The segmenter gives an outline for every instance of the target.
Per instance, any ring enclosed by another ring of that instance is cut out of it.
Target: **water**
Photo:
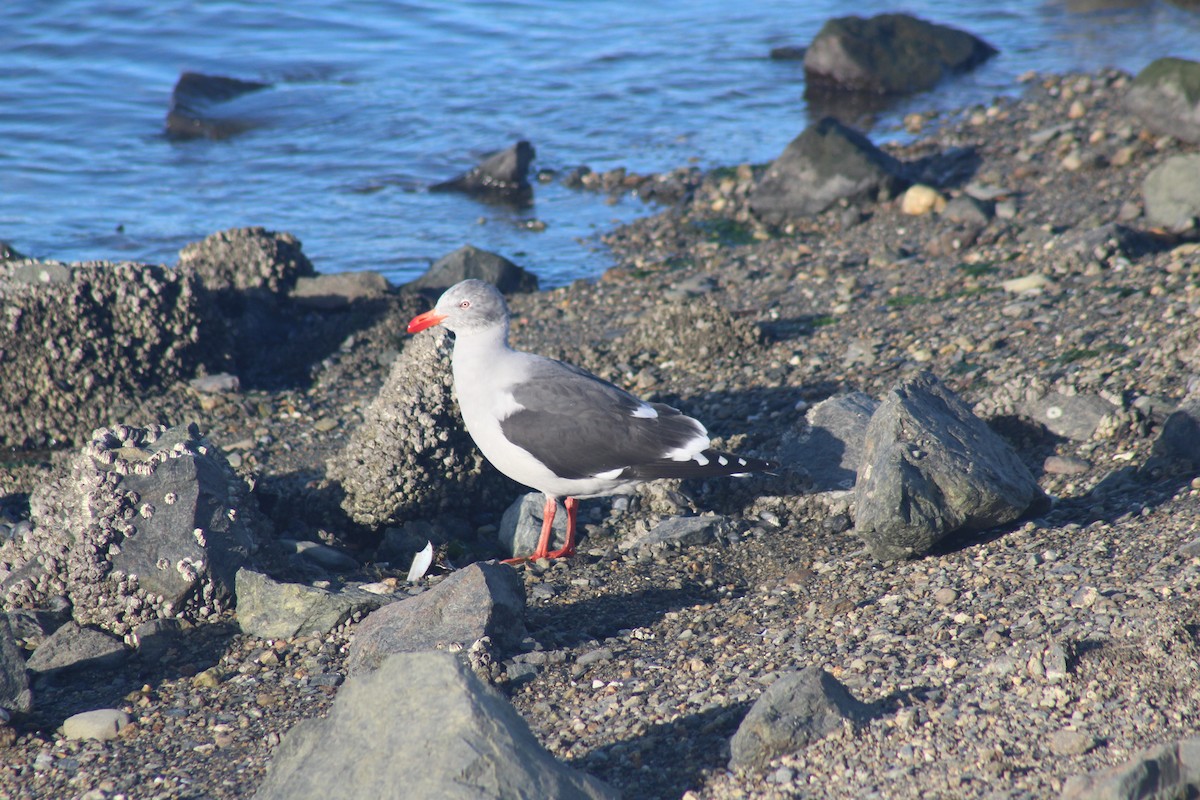
[[[609,206],[601,195],[537,184],[533,208],[517,212],[426,189],[470,167],[485,153],[527,138],[538,148],[534,167],[563,170],[584,163],[599,171],[621,166],[640,172],[769,161],[807,124],[800,63],[768,60],[771,46],[807,44],[826,19],[846,12],[841,2],[623,0],[521,0],[477,2],[325,0],[195,2],[191,0],[4,0],[0,13],[0,237],[28,255],[65,260],[125,259],[174,264],[180,246],[225,228],[255,224],[296,234],[321,272],[378,269],[396,283],[413,278],[437,258],[467,242],[501,253],[537,273],[545,286],[596,276],[610,264],[597,236],[613,224],[655,211],[633,197]],[[1003,51],[984,68],[897,107],[872,131],[877,141],[894,135],[906,110],[958,107],[1018,91],[1014,78],[1028,70],[1054,72],[1116,66],[1135,72],[1160,54],[1200,59],[1200,17],[1163,3],[1113,3],[1099,11],[1075,10],[1078,3],[999,0],[985,4],[863,2],[855,7],[860,16],[899,10],[969,30]],[[184,70],[271,82],[274,88],[237,100],[255,118],[256,128],[225,141],[170,141],[161,133],[172,87]],[[532,218],[547,223],[542,233],[526,229]]]

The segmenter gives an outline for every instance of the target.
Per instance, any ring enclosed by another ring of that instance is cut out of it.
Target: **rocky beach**
[[[16,798],[215,798],[329,796],[325,780],[352,797],[901,798],[1190,797],[1200,789],[1200,163],[1194,96],[1162,89],[1170,63],[1148,78],[1119,72],[1025,77],[1022,96],[948,113],[909,115],[910,144],[875,147],[838,124],[814,123],[776,162],[654,175],[576,173],[579,191],[637,193],[654,201],[645,218],[605,236],[617,264],[597,280],[537,292],[515,264],[475,250],[450,255],[419,288],[393,287],[371,273],[320,275],[295,235],[246,227],[187,246],[174,266],[29,261],[10,251],[0,265],[5,373],[0,401],[0,586],[7,618],[0,628],[0,796]],[[534,521],[508,509],[526,492],[484,463],[457,420],[443,336],[403,332],[447,282],[475,270],[510,281],[514,345],[576,364],[705,422],[717,445],[784,464],[778,473],[735,480],[648,484],[630,498],[584,500],[577,557],[512,567],[495,563]],[[430,567],[410,569],[430,543]]]

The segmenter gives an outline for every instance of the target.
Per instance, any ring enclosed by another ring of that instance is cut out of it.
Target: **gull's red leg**
[[[577,509],[578,501],[573,497],[565,497],[564,502],[568,517],[565,543],[563,548],[557,551],[546,554],[546,558],[554,558],[569,557],[575,554],[576,527]]]
[[[528,561],[535,561],[541,558],[552,558],[557,556],[548,552],[552,537],[554,519],[556,515],[557,504],[555,498],[547,497],[543,510],[543,522],[538,544],[533,553],[528,556],[519,556],[509,559],[504,559],[502,563],[519,564]]]

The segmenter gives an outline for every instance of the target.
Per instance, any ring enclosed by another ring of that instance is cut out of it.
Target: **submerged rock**
[[[249,120],[236,117],[222,116],[219,112],[220,105],[242,95],[268,88],[271,84],[189,72],[184,72],[180,76],[173,90],[165,124],[168,136],[179,139],[205,138],[223,139],[254,127]]]
[[[904,14],[884,14],[866,19],[854,16],[833,19],[826,22],[805,53],[804,62],[807,86],[815,90],[833,89],[884,94],[904,94],[930,89],[948,75],[973,69],[998,52],[995,48],[969,33]]]
[[[505,150],[492,154],[471,170],[450,180],[431,186],[431,191],[456,191],[487,199],[523,204],[531,199],[532,189],[528,181],[528,169],[535,156],[535,148],[528,142],[522,140]]]

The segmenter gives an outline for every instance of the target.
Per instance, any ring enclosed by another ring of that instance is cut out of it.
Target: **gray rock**
[[[223,372],[214,374],[201,376],[190,380],[187,384],[195,391],[206,394],[212,394],[230,392],[237,392],[240,388],[240,381],[238,376]]]
[[[181,616],[197,622],[231,605],[235,572],[256,549],[264,525],[246,483],[233,472],[218,449],[193,426],[140,428],[122,425],[101,430],[65,468],[31,494],[30,511],[37,528],[32,534],[0,545],[0,558],[20,567],[0,585],[5,607],[47,607],[59,593],[69,598],[75,620],[123,634],[147,619]]]
[[[345,622],[354,614],[375,610],[388,602],[388,598],[360,589],[348,588],[332,591],[303,584],[278,582],[263,574],[242,568],[237,574],[237,620],[244,633],[266,639],[287,639],[304,635],[324,635]]]
[[[178,619],[153,619],[142,623],[135,627],[132,633],[132,640],[135,644],[138,657],[145,663],[157,663],[165,658],[171,648],[182,643],[183,625]]]
[[[201,309],[195,277],[160,266],[126,263],[93,262],[73,265],[30,261],[0,261],[0,305],[5,311],[5,324],[0,326],[0,350],[4,355],[6,374],[25,376],[22,380],[0,380],[0,448],[56,447],[86,441],[87,433],[111,417],[112,410],[193,375],[211,343],[202,337]]]
[[[529,200],[532,192],[528,179],[528,169],[535,156],[535,150],[529,142],[521,140],[505,150],[492,154],[471,170],[450,180],[430,186],[431,191],[456,191],[486,198],[523,204]]]
[[[513,568],[502,564],[477,562],[455,572],[428,591],[384,607],[372,613],[359,624],[347,661],[348,672],[355,673],[376,669],[389,654],[432,650],[452,645],[467,647],[486,636],[500,649],[513,648],[527,635],[524,621],[525,605],[524,584]]]
[[[1146,176],[1143,186],[1147,219],[1152,223],[1171,229],[1188,229],[1200,215],[1200,154],[1173,155],[1155,168]]]
[[[221,105],[242,95],[268,88],[269,84],[190,72],[184,72],[180,76],[172,92],[170,104],[166,118],[166,131],[169,136],[179,139],[205,138],[224,139],[254,127],[252,121],[244,116],[232,116],[221,113]]]
[[[950,27],[934,24],[906,14],[883,14],[866,19],[855,16],[832,19],[825,23],[805,53],[804,64],[807,85],[816,87],[883,94],[903,94],[931,89],[948,75],[973,69],[997,53],[996,49],[973,35]]]
[[[865,136],[828,116],[805,129],[768,168],[750,194],[750,204],[753,211],[769,223],[777,224],[788,218],[817,214],[841,199],[874,198],[879,195],[893,196],[903,184],[901,163],[876,147]]]
[[[542,493],[532,492],[524,495],[514,502],[503,514],[497,536],[505,552],[515,557],[529,556],[535,549],[541,534],[545,497]],[[567,516],[565,508],[559,503],[555,514],[551,546],[552,550],[561,549],[565,544]]]
[[[645,534],[635,534],[619,543],[618,548],[622,551],[632,551],[665,546],[686,547],[714,543],[730,523],[726,517],[708,515],[691,517],[683,516],[671,517],[660,522]]]
[[[355,303],[380,299],[386,296],[389,290],[389,284],[384,276],[374,271],[349,272],[298,277],[291,292],[291,298],[301,306],[323,310],[345,309]]]
[[[1193,468],[1200,468],[1200,394],[1191,394],[1184,399],[1176,410],[1169,415],[1163,424],[1152,447],[1152,456],[1174,461],[1182,462]]]
[[[115,669],[124,663],[129,655],[129,651],[122,641],[108,633],[91,627],[83,627],[74,622],[68,622],[49,637],[32,653],[26,665],[30,671],[43,674],[78,671]]]
[[[1060,800],[1161,800],[1167,798],[1195,797],[1200,790],[1200,738],[1192,738],[1140,751],[1127,763],[1083,775],[1074,776],[1066,780]]]
[[[618,794],[597,780],[557,762],[536,740],[529,728],[504,697],[484,683],[454,657],[436,652],[390,655],[373,674],[350,678],[341,689],[327,718],[302,721],[282,739],[255,800],[287,800],[404,797],[449,800],[595,800],[617,798]]]
[[[1200,143],[1200,63],[1179,58],[1168,57],[1157,59],[1145,67],[1131,83],[1124,99],[1126,108],[1139,117],[1154,132],[1167,134],[1191,143]]]
[[[97,709],[72,715],[63,722],[63,734],[66,739],[78,739],[111,740],[117,738],[121,729],[130,723],[129,715],[118,709]]]
[[[1112,404],[1097,395],[1067,395],[1056,392],[1052,392],[1027,405],[1025,410],[1029,417],[1042,424],[1052,433],[1076,441],[1086,441],[1090,439],[1104,418],[1116,410]]]
[[[409,339],[377,396],[366,410],[363,422],[352,432],[346,447],[327,462],[327,475],[346,492],[341,506],[358,524],[374,527],[455,512],[467,497],[482,507],[502,507],[513,494],[514,484],[487,465],[463,426],[453,394],[449,361],[450,339],[440,326]]]
[[[13,608],[5,614],[14,637],[27,649],[34,649],[48,636],[71,618],[71,603],[63,596],[50,597],[46,607],[38,608]]]
[[[951,199],[941,213],[942,218],[958,223],[980,226],[986,225],[991,219],[994,214],[994,206],[991,202],[982,201],[968,195],[964,194]]]
[[[886,560],[919,556],[951,532],[988,529],[1012,521],[1044,497],[1032,475],[1013,450],[930,372],[924,372],[890,391],[868,425],[863,464],[859,471],[856,489],[856,531],[877,557]]]
[[[382,541],[376,550],[374,561],[384,561],[398,567],[408,567],[415,555],[431,542],[436,546],[457,539],[461,540],[473,537],[475,529],[465,520],[448,516],[444,516],[434,520],[412,520],[385,529]]]
[[[802,670],[784,673],[765,691],[753,705],[730,742],[730,769],[759,770],[773,758],[798,750],[849,724],[855,727],[869,720],[871,708],[853,697],[847,688],[831,675],[818,667],[812,666]]]
[[[815,491],[823,492],[853,489],[862,458],[865,434],[871,417],[879,406],[879,402],[860,391],[823,400],[807,410],[805,428],[785,435],[781,444],[780,461],[784,463],[799,464],[809,473]]]
[[[0,707],[8,712],[27,713],[33,708],[33,696],[29,686],[27,669],[24,655],[13,634],[6,616],[0,613]]]
[[[1061,756],[1069,756],[1082,755],[1097,747],[1098,741],[1096,737],[1084,731],[1074,730],[1060,730],[1050,736],[1049,745],[1052,752]]]
[[[504,257],[468,244],[440,258],[421,276],[404,286],[408,289],[426,290],[439,292],[467,279],[477,279],[492,283],[504,294],[536,291],[538,287],[537,276]]]

